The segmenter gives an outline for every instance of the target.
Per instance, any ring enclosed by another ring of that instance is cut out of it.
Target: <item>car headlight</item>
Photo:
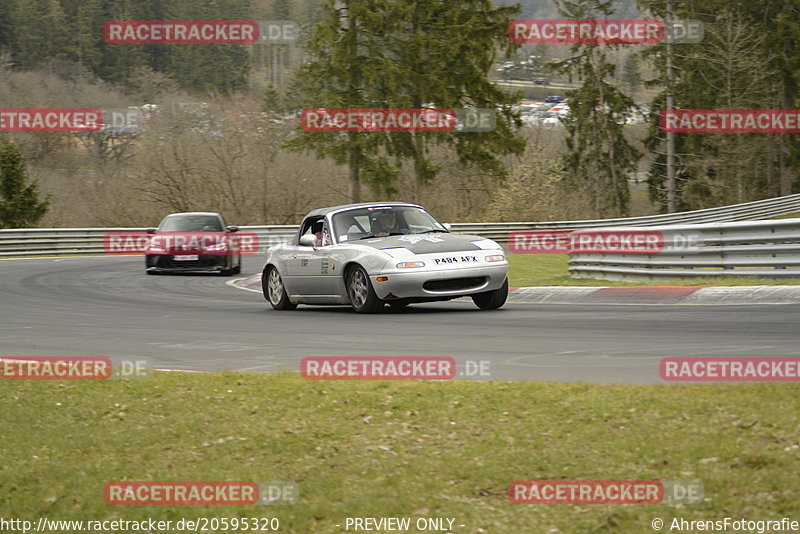
[[[499,255],[494,255],[486,256],[485,259],[488,262],[495,262],[504,261],[506,257],[502,254],[497,254]]]
[[[398,268],[417,268],[424,267],[425,263],[421,261],[415,261],[413,262],[405,262],[397,263],[396,266]]]
[[[501,249],[500,245],[492,240],[486,239],[479,240],[473,241],[471,243],[483,250],[494,250]]]

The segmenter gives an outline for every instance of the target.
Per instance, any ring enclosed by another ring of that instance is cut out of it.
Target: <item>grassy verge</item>
[[[800,278],[788,279],[771,279],[752,277],[715,277],[662,281],[632,282],[621,282],[587,279],[577,279],[571,278],[567,269],[569,256],[565,254],[520,254],[508,256],[510,266],[509,277],[510,285],[519,287],[530,286],[721,286],[764,285],[800,285]]]
[[[0,382],[0,421],[3,431],[0,470],[0,517],[70,519],[179,519],[183,517],[278,517],[282,533],[340,533],[346,517],[415,516],[449,517],[466,526],[455,533],[570,532],[649,532],[651,518],[713,519],[733,514],[759,519],[799,516],[800,508],[794,490],[800,463],[797,431],[800,426],[800,388],[791,384],[672,386],[597,386],[581,384],[510,383],[306,382],[292,374],[262,375],[250,374],[186,375],[155,373],[151,378],[125,382]],[[111,506],[104,503],[102,489],[105,482],[121,480],[190,480],[293,481],[301,487],[299,503],[289,506],[200,507],[196,506]],[[625,479],[700,480],[704,483],[706,501],[692,505],[519,505],[510,503],[505,495],[510,481],[528,479]]]

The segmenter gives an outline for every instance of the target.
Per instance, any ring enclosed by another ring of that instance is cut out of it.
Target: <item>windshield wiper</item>
[[[372,234],[361,237],[358,239],[360,240],[372,238],[376,238],[392,236],[401,235],[406,235],[404,234],[399,232],[387,233],[383,233],[383,232],[379,234]]]
[[[422,234],[427,233],[433,233],[437,232],[446,233],[450,233],[446,230],[442,229],[432,229],[426,231],[420,232],[418,232]]]

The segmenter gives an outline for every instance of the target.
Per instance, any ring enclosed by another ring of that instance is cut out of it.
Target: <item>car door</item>
[[[288,292],[292,295],[301,295],[307,297],[324,297],[332,294],[332,285],[328,271],[328,263],[322,261],[327,256],[325,250],[329,245],[325,246],[311,247],[297,244],[286,247],[286,276],[285,284]],[[299,235],[328,231],[323,217],[316,217],[305,220],[302,225]]]
[[[318,274],[314,274],[316,280],[314,285],[320,295],[339,295],[338,280],[341,268],[337,269],[337,262],[336,248],[331,237],[329,222],[326,219],[323,224],[321,245],[314,250],[312,254],[314,268],[319,268]]]

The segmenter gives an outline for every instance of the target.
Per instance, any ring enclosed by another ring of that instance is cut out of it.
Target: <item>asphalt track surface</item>
[[[152,368],[203,371],[235,370],[261,372],[284,370],[298,371],[301,358],[311,356],[449,356],[459,360],[492,361],[493,378],[604,383],[659,383],[658,362],[666,356],[797,356],[800,351],[800,305],[688,306],[509,304],[497,311],[480,311],[469,301],[422,304],[369,316],[353,314],[348,307],[301,307],[291,312],[274,312],[260,294],[232,287],[228,277],[200,275],[146,276],[141,257],[79,257],[0,260],[0,356],[105,356],[115,359],[146,359]],[[261,255],[243,258],[242,277],[261,271]]]

